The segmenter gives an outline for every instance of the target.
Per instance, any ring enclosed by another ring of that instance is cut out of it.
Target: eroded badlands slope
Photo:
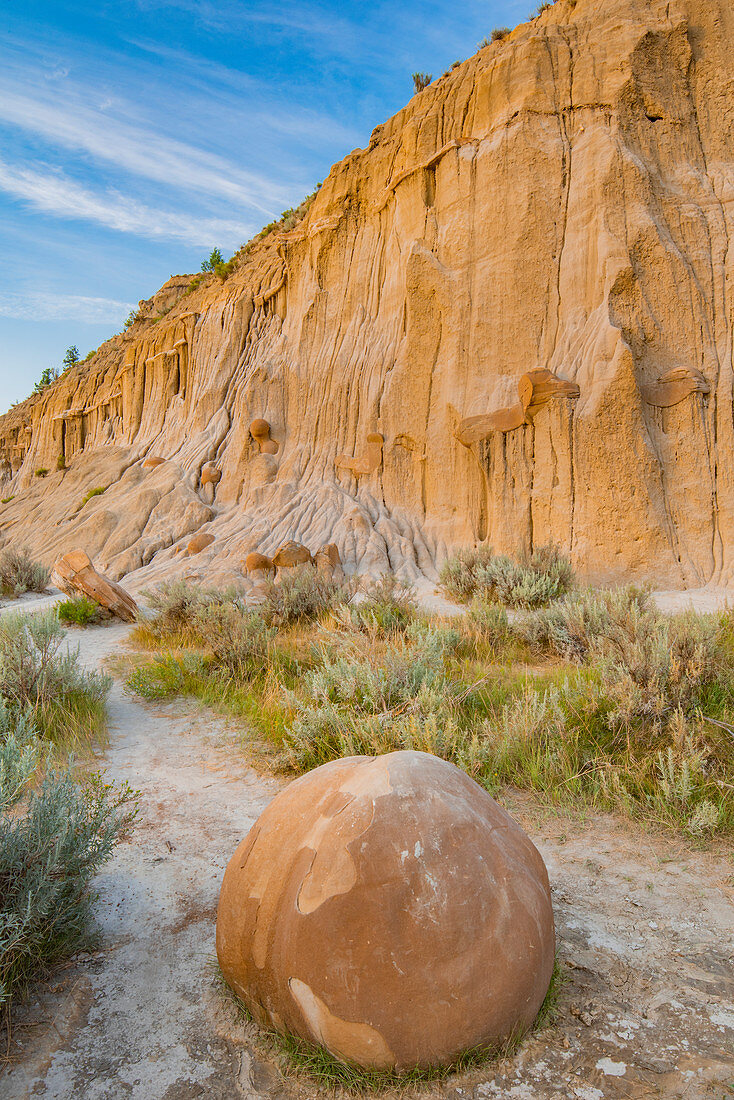
[[[448,548],[486,538],[498,551],[558,541],[590,579],[648,578],[660,587],[730,582],[734,565],[733,279],[734,159],[734,6],[727,0],[559,0],[551,9],[433,83],[333,169],[300,225],[259,242],[224,282],[212,275],[188,294],[189,277],[174,278],[142,308],[143,318],[45,391],[0,418],[2,465],[0,539],[24,541],[46,561],[78,545],[115,577],[136,571],[134,582],[191,569],[209,578],[229,577],[249,549],[270,552],[289,536],[315,548],[334,540],[351,568],[432,575]],[[257,417],[268,420],[278,453],[263,453],[248,428]],[[194,559],[178,552],[202,526],[216,541]],[[216,487],[200,485],[201,469],[211,462],[222,472]],[[106,492],[80,506],[89,489],[106,486]],[[167,460],[144,468],[145,456]]]

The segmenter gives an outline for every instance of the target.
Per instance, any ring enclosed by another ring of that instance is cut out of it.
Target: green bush
[[[297,771],[312,767],[348,752],[392,751],[394,747],[408,747],[408,734],[416,739],[420,730],[433,729],[433,741],[442,736],[455,738],[454,703],[462,688],[448,677],[445,670],[446,658],[458,648],[462,640],[458,631],[416,622],[403,634],[393,637],[382,653],[377,653],[370,639],[357,636],[346,647],[343,638],[336,654],[326,645],[321,646],[319,667],[305,673],[300,682],[300,693],[284,692],[284,697],[294,717],[284,737],[287,766]],[[428,719],[435,719],[436,726],[425,727]],[[412,727],[408,721],[412,717],[419,723]]]
[[[80,626],[95,625],[101,623],[106,617],[104,610],[96,601],[90,599],[83,594],[63,601],[56,605],[56,610],[59,620],[64,623]]]
[[[17,597],[28,591],[40,593],[44,592],[50,579],[50,570],[33,560],[28,549],[10,547],[0,552],[0,593],[4,596]]]
[[[281,627],[301,621],[314,621],[350,599],[353,593],[353,586],[348,580],[336,581],[323,576],[311,565],[306,564],[284,570],[278,580],[268,582],[260,613],[271,626]]]
[[[6,1004],[34,978],[44,973],[51,964],[91,943],[89,917],[94,896],[89,885],[134,817],[133,792],[126,786],[116,790],[96,775],[75,783],[70,771],[47,771],[39,787],[31,786],[44,755],[26,717],[13,717],[0,706],[0,1005]]]
[[[511,33],[511,29],[508,27],[495,27],[491,33],[491,42],[501,41]]]
[[[645,590],[631,586],[603,591],[587,590],[561,601],[553,607],[522,619],[515,628],[527,642],[536,648],[548,648],[566,659],[589,663],[595,670],[610,707],[608,718],[611,724],[626,725],[643,720],[659,723],[674,710],[689,713],[699,704],[705,689],[722,671],[722,657],[719,650],[719,622],[714,618],[688,613],[676,616],[665,615],[652,605]]]
[[[60,454],[57,459],[56,467],[57,471],[62,471],[66,469],[66,465],[65,456],[62,454]]]
[[[476,589],[489,598],[511,607],[537,607],[544,606],[568,592],[574,582],[573,570],[569,561],[556,547],[546,546],[537,549],[530,555],[515,561],[506,556],[493,557],[476,569]]]
[[[104,493],[108,487],[106,486],[99,486],[89,490],[81,501],[81,508],[91,499]]]
[[[566,660],[581,662],[586,660],[592,647],[598,639],[629,623],[633,608],[640,612],[649,609],[649,595],[647,590],[632,586],[601,590],[585,589],[567,596],[548,608],[524,617],[515,625],[515,629],[531,647],[537,650],[554,652]]]
[[[103,674],[86,670],[79,664],[78,651],[60,651],[65,632],[61,626],[54,609],[34,614],[12,613],[0,617],[0,695],[13,713],[30,713],[38,730],[55,741],[89,740],[103,731],[105,723],[105,698],[111,685],[111,679]]]
[[[14,499],[14,495],[12,495],[5,498],[2,498],[1,502],[2,504],[6,504],[10,502]]]
[[[39,478],[45,478],[49,472],[48,468],[42,467],[35,470],[35,476]]]
[[[497,651],[505,647],[510,641],[512,636],[506,610],[502,607],[490,604],[476,597],[469,606],[466,617],[466,624],[477,640],[487,645],[493,650]]]
[[[432,82],[433,78],[431,73],[415,72],[412,74],[412,78],[414,85],[414,89],[416,93],[420,93],[422,91]]]
[[[125,686],[127,691],[149,701],[173,698],[179,695],[198,694],[202,679],[206,677],[205,661],[200,655],[186,653],[178,657],[167,653],[155,655],[152,661],[136,668],[126,677]]]

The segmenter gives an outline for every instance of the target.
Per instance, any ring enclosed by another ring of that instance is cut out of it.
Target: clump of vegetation
[[[131,310],[124,322],[124,330],[126,331],[142,319],[142,315],[139,310]]]
[[[39,478],[45,478],[49,472],[48,468],[40,467],[35,470],[35,476]]]
[[[62,471],[66,469],[66,463],[64,454],[60,454],[57,459],[56,467],[57,471]]]
[[[126,786],[115,789],[96,775],[77,783],[69,770],[47,770],[39,786],[34,786],[38,772],[48,759],[26,715],[11,713],[0,704],[0,1005],[8,1011],[12,998],[56,962],[93,942],[90,932],[91,881],[135,816],[134,793]]]
[[[483,543],[476,547],[462,549],[445,561],[440,573],[440,583],[448,595],[459,602],[467,602],[476,594],[479,586],[478,577],[479,573],[491,560],[493,556],[493,550]]]
[[[487,603],[479,598],[475,598],[469,606],[467,611],[466,622],[468,630],[472,633],[477,641],[482,643],[495,653],[500,653],[507,648],[511,641],[512,635],[506,610],[502,607]]]
[[[511,28],[502,26],[504,27],[495,27],[491,32],[490,38],[492,43],[503,40],[511,34]]]
[[[13,714],[29,714],[39,732],[52,741],[64,743],[88,742],[102,735],[106,724],[105,699],[111,685],[110,677],[99,673],[87,671],[79,664],[78,651],[60,652],[64,633],[54,609],[33,614],[13,613],[0,617],[0,696]]]
[[[51,385],[59,376],[59,372],[57,368],[48,367],[44,368],[39,379],[35,384],[33,393],[41,393]]]
[[[422,92],[432,81],[433,79],[432,73],[422,72],[414,72],[412,76],[415,92],[418,93]]]
[[[570,660],[594,664],[611,708],[607,717],[610,723],[629,727],[635,720],[644,719],[659,723],[674,711],[690,713],[699,705],[706,687],[720,675],[720,625],[715,618],[688,613],[671,617],[662,613],[650,602],[647,591],[631,587],[604,591],[583,591],[520,623],[518,629],[528,643],[537,649],[547,648]]]
[[[224,264],[224,259],[220,250],[216,247],[212,249],[209,257],[201,263],[201,271],[205,273],[213,273]]]
[[[391,577],[374,582],[356,604],[350,588],[324,584],[310,565],[287,572],[260,609],[245,608],[233,593],[208,592],[178,582],[158,598],[159,618],[141,629],[140,641],[150,647],[181,646],[186,652],[163,652],[128,676],[128,687],[149,699],[187,693],[242,719],[260,738],[253,747],[275,767],[297,773],[342,756],[419,748],[456,763],[494,794],[506,784],[529,790],[553,804],[613,810],[701,838],[734,830],[734,732],[727,721],[734,703],[734,616],[663,616],[641,588],[567,593],[549,607],[510,617],[482,572],[498,559],[482,549],[465,553],[451,574],[463,592],[474,592],[465,617],[447,624],[431,621],[415,607],[411,591]],[[570,584],[567,563],[553,550],[541,550],[532,565],[538,570]]]
[[[78,595],[56,604],[56,610],[59,620],[64,624],[82,626],[95,625],[101,623],[107,616],[103,608],[95,601],[84,595]]]
[[[564,595],[573,586],[574,576],[571,564],[558,548],[551,546],[540,547],[516,561],[506,555],[494,556],[491,549],[483,546],[473,549],[463,550],[446,561],[441,572],[441,583],[449,595],[464,602],[476,594],[488,601],[495,601],[511,607],[540,607]]]
[[[137,640],[156,647],[165,645],[176,648],[202,644],[201,625],[207,611],[217,606],[234,603],[238,596],[233,589],[222,591],[202,587],[181,579],[162,583],[154,590],[144,590],[143,594],[154,614],[153,619],[142,619],[135,633]]]
[[[281,627],[298,622],[317,620],[333,609],[351,598],[353,587],[348,580],[336,581],[322,575],[312,565],[305,564],[284,571],[278,581],[268,582],[261,613],[271,626]]]
[[[463,688],[447,675],[445,659],[461,645],[460,632],[416,622],[402,635],[395,637],[378,653],[369,638],[355,637],[348,646],[341,641],[335,653],[333,646],[321,645],[317,667],[302,676],[299,693],[285,692],[284,697],[294,717],[284,739],[286,767],[295,771],[307,770],[340,756],[388,752],[400,748],[418,748],[453,759],[460,737],[453,708]]]
[[[43,593],[47,587],[50,577],[50,570],[33,559],[29,550],[21,547],[9,547],[0,552],[0,594],[6,597],[16,598],[27,592]],[[12,497],[2,503],[7,503]]]
[[[216,669],[234,678],[247,679],[261,672],[268,659],[270,643],[274,633],[266,625],[261,615],[234,602],[218,602],[208,604],[197,613],[194,626],[206,643],[212,654],[212,663]]]
[[[387,635],[404,630],[416,619],[417,611],[414,592],[411,586],[405,584],[392,574],[387,574],[368,584],[359,602],[353,600],[337,610],[336,617],[339,624],[351,629],[357,630],[370,634]]]
[[[552,7],[553,3],[548,0],[544,0],[539,5],[534,13],[536,17],[541,15]]]
[[[99,486],[93,488],[88,491],[82,500],[81,507],[82,507],[90,500],[95,497],[103,494],[109,486]]]

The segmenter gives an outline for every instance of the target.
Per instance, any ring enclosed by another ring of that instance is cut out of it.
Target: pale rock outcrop
[[[348,573],[396,572],[406,580],[434,579],[448,551],[484,540],[500,552],[559,542],[587,580],[645,581],[668,587],[734,583],[734,248],[734,72],[731,65],[734,13],[731,0],[560,0],[431,84],[331,171],[299,226],[255,241],[225,282],[209,275],[189,293],[191,277],[175,277],[140,308],[140,319],[50,386],[0,418],[0,494],[15,498],[0,510],[0,543],[21,539],[46,563],[81,544],[116,578],[129,572],[132,590],[185,570],[184,542],[206,521],[216,538],[206,557],[211,584],[236,580],[244,543],[271,558],[282,543],[336,544]],[[537,370],[569,387],[535,401]],[[215,490],[198,482],[208,463],[222,472]],[[146,455],[169,456],[158,468],[141,468]],[[97,485],[107,491],[80,508],[85,493]],[[523,404],[527,375],[533,392]]]

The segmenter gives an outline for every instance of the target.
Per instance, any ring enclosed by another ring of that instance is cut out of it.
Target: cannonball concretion
[[[217,917],[217,953],[224,977],[260,1022],[324,1047],[338,1058],[372,1069],[444,1065],[466,1050],[498,1044],[532,1024],[548,990],[554,963],[554,923],[547,872],[542,858],[526,834],[483,788],[453,765],[423,752],[401,751],[375,757],[351,757],[326,764],[292,782],[266,808],[230,860],[222,884]]]

